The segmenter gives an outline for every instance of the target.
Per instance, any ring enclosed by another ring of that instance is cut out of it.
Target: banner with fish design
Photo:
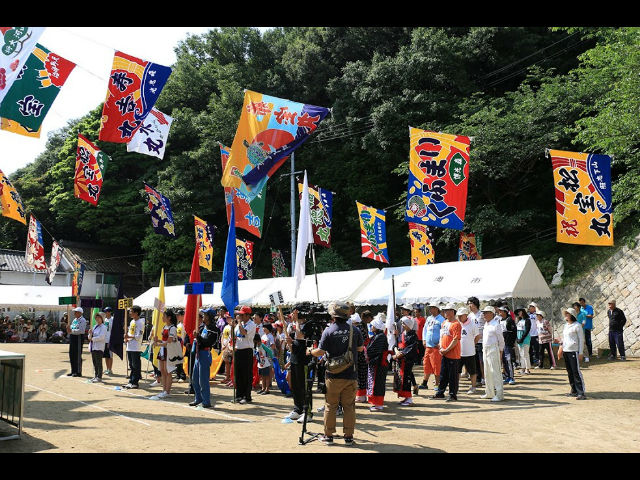
[[[199,256],[199,265],[204,268],[210,271],[212,270],[213,246],[213,232],[211,228],[207,223],[207,222],[196,216],[194,216],[195,230],[195,237],[198,248]]]
[[[272,277],[276,278],[277,277],[288,277],[289,275],[283,256],[280,250],[271,249],[272,263]]]
[[[253,256],[253,250],[254,244],[250,241],[246,241],[236,238],[236,246],[238,270],[238,280],[250,279],[252,278]]]
[[[151,220],[155,233],[161,234],[167,236],[175,237],[175,226],[169,199],[160,193],[155,189],[146,183],[144,183],[146,192],[148,197],[148,207],[151,218]]]
[[[308,184],[309,195],[310,217],[315,244],[330,248],[331,244],[332,206],[333,198],[333,192],[326,190],[314,185]],[[298,182],[299,199],[301,198],[303,186],[301,182]]]
[[[386,218],[385,211],[366,206],[356,201],[360,221],[362,256],[364,258],[369,258],[381,262],[389,264],[389,260],[386,239]]]

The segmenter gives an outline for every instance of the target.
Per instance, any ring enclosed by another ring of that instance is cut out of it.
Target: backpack
[[[348,368],[354,364],[352,348],[353,328],[350,324],[349,329],[349,337],[348,348],[345,354],[336,357],[328,358],[326,368],[327,372],[334,374],[338,374],[344,371]]]

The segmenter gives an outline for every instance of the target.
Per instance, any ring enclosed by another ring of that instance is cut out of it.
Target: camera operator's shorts
[[[440,372],[442,357],[437,347],[426,347],[423,362],[423,366],[424,376],[432,374],[439,376]]]
[[[105,350],[104,348],[103,358],[112,358],[112,354],[109,347],[109,343],[105,344]]]

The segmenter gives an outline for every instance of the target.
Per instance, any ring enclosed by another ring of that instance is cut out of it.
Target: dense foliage
[[[125,145],[96,142],[111,157],[98,208],[73,198],[73,172],[78,133],[97,140],[102,105],[50,137],[46,151],[12,177],[27,206],[55,237],[100,243],[143,255],[144,278],[157,279],[161,266],[176,276],[168,278],[169,285],[183,280],[180,273],[189,271],[194,247],[194,213],[218,227],[214,245],[214,274],[203,274],[204,279],[220,279],[227,231],[218,143],[232,144],[245,88],[310,104],[333,107],[332,115],[296,154],[296,170],[307,169],[311,182],[336,191],[331,250],[317,251],[319,271],[382,266],[360,257],[360,239],[355,200],[387,210],[387,235],[392,266],[409,264],[409,244],[401,201],[405,198],[408,158],[408,126],[472,136],[470,186],[465,230],[483,234],[485,257],[532,253],[549,280],[559,256],[564,256],[568,272],[599,249],[555,244],[555,211],[550,160],[544,157],[545,147],[614,154],[614,217],[625,233],[636,220],[640,200],[639,107],[640,30],[634,28],[600,29],[494,28],[490,27],[416,28],[286,27],[260,32],[253,28],[224,27],[201,36],[190,36],[177,46],[177,63],[156,107],[174,118],[164,161],[126,151]],[[255,241],[255,278],[271,275],[270,247],[283,250],[286,263],[290,257],[289,183],[287,163],[268,183],[263,239],[257,239],[239,229],[239,235]],[[178,238],[171,239],[154,234],[145,210],[142,180],[154,185],[172,200]],[[436,234],[436,261],[456,260],[458,231],[440,229]],[[0,246],[23,249],[27,229],[15,221],[0,221]],[[47,252],[51,238],[45,239]]]

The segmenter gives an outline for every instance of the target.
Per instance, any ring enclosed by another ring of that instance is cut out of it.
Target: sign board
[[[276,306],[284,304],[283,296],[281,291],[277,291],[269,295],[270,301],[272,306]]]
[[[81,299],[81,300],[80,304],[82,308],[102,308],[103,304],[103,300],[101,299]]]
[[[75,296],[70,296],[66,297],[59,297],[59,305],[69,305],[76,304],[76,302],[77,300]]]
[[[161,299],[155,298],[154,301],[154,309],[158,310],[159,312],[164,313],[165,309],[165,303],[160,300]]]
[[[118,309],[127,309],[132,307],[133,305],[133,298],[123,298],[118,300]]]
[[[214,288],[214,282],[199,282],[197,283],[186,283],[185,286],[184,294],[189,295],[209,294],[213,294]]]

